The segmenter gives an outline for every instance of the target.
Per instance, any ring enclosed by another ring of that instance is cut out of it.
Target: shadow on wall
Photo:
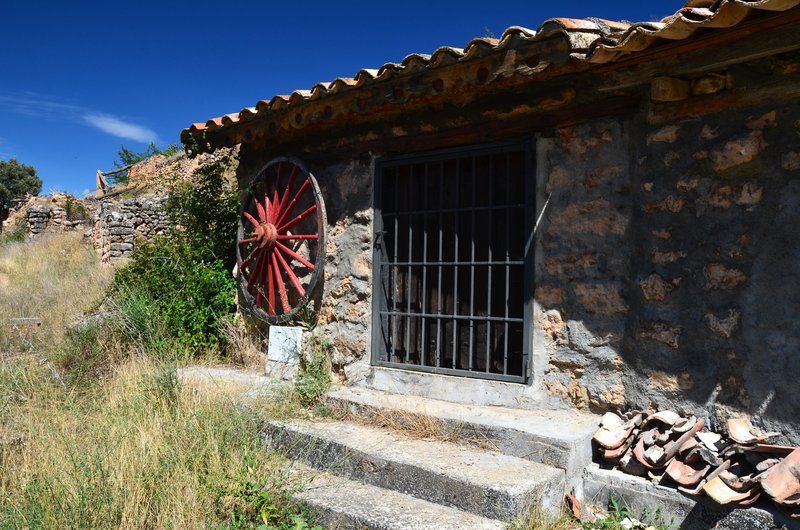
[[[600,410],[651,405],[710,416],[713,427],[720,429],[727,418],[749,414],[762,429],[781,431],[791,443],[800,443],[800,409],[796,379],[800,369],[800,246],[796,241],[796,227],[800,225],[800,162],[799,109],[762,108],[723,112],[700,120],[649,127],[643,123],[600,122],[562,130],[540,150],[539,200],[552,196],[538,241],[536,298],[542,309],[536,316],[548,362],[539,377],[549,394],[583,407]]]

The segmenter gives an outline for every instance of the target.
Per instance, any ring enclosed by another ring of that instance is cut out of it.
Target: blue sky
[[[6,0],[0,7],[0,161],[13,157],[36,167],[44,182],[43,193],[56,190],[80,194],[94,188],[94,171],[111,169],[120,145],[139,152],[152,140],[160,147],[179,142],[180,130],[192,123],[235,111],[272,96],[310,87],[317,82],[353,75],[361,68],[376,68],[387,62],[395,62],[412,52],[429,53],[443,45],[462,47],[472,38],[490,32],[498,36],[511,25],[535,28],[547,18],[562,17],[641,21],[659,19],[680,9],[682,2],[627,0],[600,2],[573,0],[561,2],[470,2],[405,0],[400,2],[325,1],[284,2],[206,1],[66,2]]]

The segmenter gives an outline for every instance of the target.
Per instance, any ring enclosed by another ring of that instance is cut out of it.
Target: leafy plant
[[[25,240],[28,233],[26,220],[22,217],[18,217],[13,228],[6,232],[0,233],[0,246],[13,242],[20,242]]]
[[[330,346],[327,340],[312,334],[304,348],[299,354],[299,367],[294,386],[294,392],[300,402],[304,406],[313,406],[330,387],[331,377],[328,354]]]
[[[639,520],[632,512],[629,506],[620,502],[617,498],[612,495],[610,499],[609,512],[607,516],[603,518],[599,518],[593,521],[581,523],[583,530],[666,530],[666,527],[661,520],[660,514],[657,511],[654,516],[650,517],[645,513],[640,517],[645,520],[652,519],[656,522],[650,523],[645,523]]]
[[[225,338],[219,319],[234,311],[235,282],[230,271],[235,260],[233,255],[237,217],[237,200],[234,190],[222,180],[222,166],[215,164],[196,171],[196,184],[179,188],[167,205],[167,213],[173,227],[165,237],[137,245],[129,265],[118,271],[115,281],[117,293],[136,292],[158,311],[152,318],[159,319],[184,347],[191,351],[219,348]]]

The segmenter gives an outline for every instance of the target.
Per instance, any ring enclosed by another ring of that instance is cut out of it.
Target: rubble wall
[[[800,110],[793,104],[722,111],[702,117],[648,124],[644,114],[625,121],[603,121],[560,129],[539,139],[538,206],[549,200],[537,238],[534,385],[539,380],[551,399],[596,411],[654,406],[709,417],[713,427],[722,428],[727,418],[747,415],[764,430],[783,432],[788,443],[800,444],[800,403],[796,392],[800,363],[800,249],[795,234],[800,224]]]
[[[29,197],[16,206],[9,214],[8,218],[3,223],[3,232],[9,232],[14,230],[20,225],[26,229],[29,237],[35,237],[42,233],[51,232],[76,231],[91,226],[91,221],[96,205],[92,199],[80,199],[68,194],[55,192],[49,195]]]
[[[624,378],[626,364],[621,355],[628,317],[631,309],[629,292],[631,232],[633,205],[631,162],[626,146],[630,143],[630,127],[615,120],[606,120],[562,129],[542,135],[537,142],[537,209],[542,216],[536,239],[535,258],[535,294],[533,364],[534,384],[541,385],[553,399],[581,408],[600,410],[622,408],[626,401]]]
[[[92,235],[95,248],[102,263],[113,263],[129,257],[133,251],[137,238],[150,238],[164,233],[166,229],[166,219],[165,204],[168,198],[164,195],[154,195],[121,200],[107,199],[100,202],[95,215]]]

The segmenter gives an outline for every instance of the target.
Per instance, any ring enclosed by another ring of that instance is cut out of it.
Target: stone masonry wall
[[[752,416],[766,430],[784,432],[795,444],[800,442],[800,401],[796,379],[800,373],[800,248],[797,242],[800,210],[800,111],[794,103],[722,112],[699,119],[671,122],[649,128],[637,146],[640,179],[635,190],[637,208],[632,222],[638,229],[632,259],[634,270],[631,302],[638,310],[631,318],[626,348],[634,370],[629,378],[629,399],[636,402],[651,400],[707,413],[721,425],[726,418],[744,413]]]
[[[46,232],[57,232],[78,230],[91,224],[91,217],[95,206],[91,199],[80,199],[70,195],[56,192],[46,196],[29,197],[11,211],[8,218],[3,223],[3,231],[10,231],[15,229],[20,222],[26,228],[30,237],[34,237]]]
[[[626,401],[624,384],[625,362],[620,354],[630,305],[628,299],[629,256],[630,240],[628,235],[632,210],[631,169],[626,147],[629,141],[629,131],[619,121],[608,120],[561,129],[549,138],[540,138],[538,147],[537,206],[545,210],[537,233],[534,328],[534,385],[542,385],[551,397],[577,407],[599,410],[622,408]]]
[[[562,129],[538,140],[538,206],[550,198],[537,236],[534,351],[534,385],[542,384],[550,399],[593,410],[655,406],[705,416],[718,428],[731,416],[747,415],[762,429],[783,432],[787,443],[800,443],[800,408],[796,379],[800,369],[800,249],[796,237],[800,211],[800,108],[772,105],[650,125],[641,116],[624,121],[601,121]]]
[[[113,263],[121,259],[131,257],[137,237],[148,238],[163,234],[166,228],[165,209],[166,196],[147,196],[116,201],[112,199],[108,199],[101,202],[94,217],[93,240],[97,253],[102,263]]]
[[[369,362],[372,278],[372,236],[373,232],[372,187],[373,160],[369,159],[329,167],[321,171],[318,177],[328,216],[328,224],[326,245],[325,288],[319,315],[319,326],[331,340],[331,361],[334,368],[349,379],[356,379],[362,376]]]

